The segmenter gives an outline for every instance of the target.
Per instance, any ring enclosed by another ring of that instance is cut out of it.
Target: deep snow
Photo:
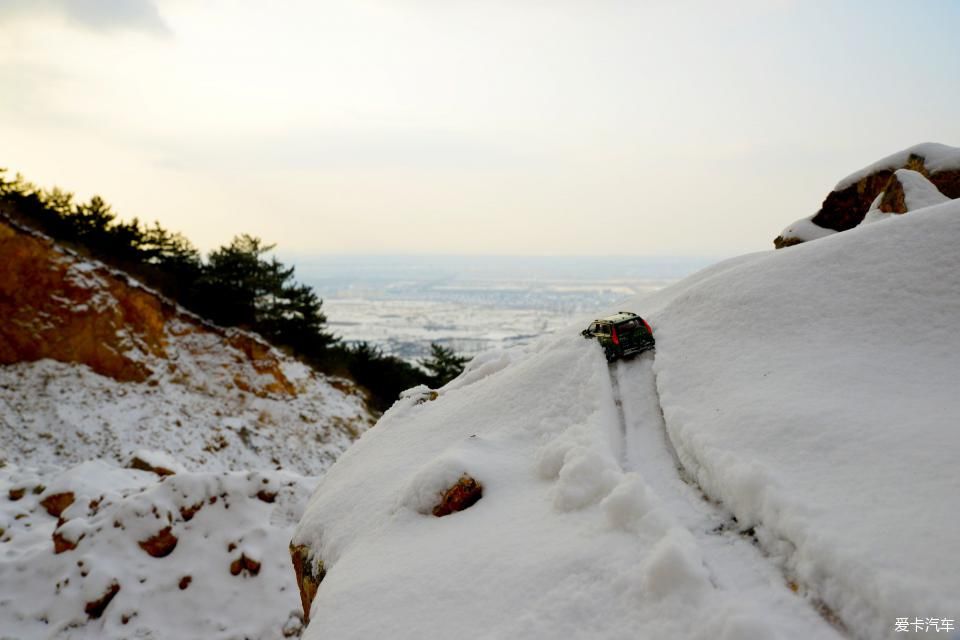
[[[959,617],[960,595],[960,512],[948,507],[960,489],[955,453],[960,450],[960,402],[955,392],[960,373],[960,336],[954,327],[960,315],[960,257],[953,244],[960,235],[960,201],[950,202],[775,253],[760,254],[713,268],[657,297],[658,353],[655,367],[666,423],[685,467],[708,493],[730,508],[744,525],[757,523],[761,543],[811,595],[829,605],[858,638],[891,636],[895,617]]]
[[[415,391],[398,403],[325,474],[293,539],[312,548],[329,570],[315,600],[307,638],[429,637],[766,638],[894,637],[897,618],[960,618],[960,512],[954,507],[958,490],[960,335],[954,326],[960,315],[960,202],[955,201],[783,250],[748,255],[716,265],[651,297],[619,304],[650,319],[657,339],[656,355],[608,367],[596,345],[579,337],[580,324],[521,349],[484,354],[432,401]],[[484,484],[483,498],[472,508],[440,519],[428,515],[439,494],[465,471]]]

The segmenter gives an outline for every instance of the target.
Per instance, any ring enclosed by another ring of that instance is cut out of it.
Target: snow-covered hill
[[[317,583],[307,638],[695,638],[726,639],[893,638],[906,619],[910,633],[951,634],[960,616],[959,423],[960,319],[960,201],[951,201],[779,251],[754,254],[721,263],[654,295],[617,305],[649,318],[657,340],[657,352],[608,367],[597,345],[578,336],[579,324],[524,348],[485,354],[438,394],[412,391],[381,418],[323,477],[293,540],[307,597]],[[439,518],[432,514],[452,486],[471,487],[470,478],[482,487],[482,497],[467,509]]]
[[[50,240],[0,219],[0,512],[0,638],[277,638],[300,635],[299,599],[286,551],[293,527],[318,476],[373,421],[360,392],[350,381],[320,375],[270,347],[255,335],[209,325],[117,271],[59,247]]]
[[[372,420],[359,389],[348,380],[327,378],[275,350],[254,334],[210,325],[114,269],[67,251],[40,234],[31,233],[0,217],[0,315],[0,366],[0,438],[0,458],[17,463],[72,463],[105,456],[122,465],[139,447],[167,451],[189,469],[215,470],[283,467],[302,473],[320,473]]]

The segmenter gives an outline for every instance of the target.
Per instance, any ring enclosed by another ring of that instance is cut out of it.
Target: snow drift
[[[894,638],[896,618],[960,618],[960,513],[953,506],[958,489],[960,338],[955,326],[960,314],[960,201],[926,208],[784,251],[753,254],[720,264],[650,297],[619,304],[650,319],[657,341],[656,354],[608,367],[595,343],[581,339],[578,325],[524,348],[480,358],[458,379],[434,395],[423,389],[407,394],[323,476],[292,541],[325,574],[312,603],[307,638],[425,637],[656,638]],[[481,499],[465,510],[440,518],[429,515],[442,493],[466,473],[484,486]]]

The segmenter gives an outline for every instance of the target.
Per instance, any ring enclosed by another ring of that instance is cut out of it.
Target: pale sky
[[[208,250],[245,231],[260,236],[288,252],[326,254],[725,255],[770,248],[772,238],[792,220],[814,212],[837,180],[877,158],[924,140],[960,145],[960,3],[950,0],[865,2],[766,0],[735,2],[592,0],[194,0],[0,0],[0,164],[44,186],[58,185],[85,197],[99,192],[123,216],[159,221]]]

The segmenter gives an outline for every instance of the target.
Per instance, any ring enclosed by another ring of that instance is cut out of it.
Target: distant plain
[[[314,288],[323,299],[329,330],[349,344],[366,341],[388,353],[412,362],[426,355],[433,341],[468,356],[490,349],[525,343],[608,307],[627,297],[652,292],[717,260],[704,257],[654,257],[346,256],[298,257],[287,258],[296,265],[298,279]]]

